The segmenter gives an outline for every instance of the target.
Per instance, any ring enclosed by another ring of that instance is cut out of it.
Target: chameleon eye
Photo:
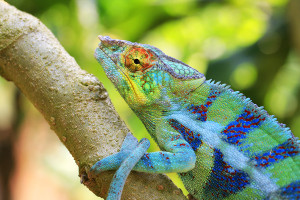
[[[132,72],[140,71],[144,72],[147,68],[148,69],[154,65],[155,58],[153,54],[148,50],[142,48],[134,47],[128,51],[125,55],[125,66]]]
[[[140,64],[140,63],[139,59],[134,59],[134,63],[136,64]]]

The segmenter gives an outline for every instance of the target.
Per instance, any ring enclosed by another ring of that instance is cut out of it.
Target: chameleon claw
[[[80,183],[82,184],[87,181],[89,180],[87,174],[85,173],[83,174],[81,174],[80,179]]]

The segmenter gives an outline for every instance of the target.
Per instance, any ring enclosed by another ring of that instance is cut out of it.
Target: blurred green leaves
[[[257,71],[255,67],[252,63],[244,62],[246,63],[242,63],[235,69],[230,78],[231,82],[233,87],[239,89],[237,90],[242,90],[250,87],[253,85],[257,78]]]
[[[121,98],[105,75],[101,68],[93,58],[93,54],[98,42],[97,35],[110,35],[110,37],[151,44],[161,49],[167,54],[185,62],[206,75],[208,79],[212,79],[232,85],[233,89],[240,90],[259,105],[264,105],[271,114],[275,114],[280,121],[292,126],[292,130],[298,130],[294,134],[300,136],[299,119],[300,115],[299,94],[300,81],[299,76],[299,59],[294,52],[289,24],[286,16],[289,11],[287,5],[289,1],[285,0],[152,0],[145,1],[137,0],[58,0],[49,1],[28,0],[8,0],[8,2],[15,5],[20,9],[31,13],[41,19],[53,32],[66,49],[84,69],[98,76],[105,85],[118,111],[132,129],[140,138],[144,136],[145,130],[139,121]]]

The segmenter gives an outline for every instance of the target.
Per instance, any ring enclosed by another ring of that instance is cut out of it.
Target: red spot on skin
[[[171,139],[175,140],[178,140],[180,137],[180,135],[176,135],[178,136],[173,136],[175,137]]]
[[[203,105],[201,105],[201,109],[206,112],[207,111],[207,107],[206,107]],[[206,103],[209,105],[209,102]],[[211,102],[210,101],[210,103],[211,103]]]

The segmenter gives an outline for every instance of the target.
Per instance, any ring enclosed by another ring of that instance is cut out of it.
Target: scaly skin
[[[227,86],[205,79],[204,75],[184,63],[168,56],[158,49],[149,45],[135,43],[99,36],[101,41],[95,53],[96,58],[105,70],[106,74],[132,109],[143,122],[148,131],[160,147],[161,151],[146,154],[138,161],[132,170],[155,173],[178,172],[187,190],[197,199],[300,199],[300,161],[298,140],[292,134],[289,129],[280,124],[262,108],[257,106],[238,92],[234,92]],[[125,151],[121,151],[98,162],[92,168],[92,172],[97,173],[107,170],[118,169],[126,158],[131,155],[132,150]]]

